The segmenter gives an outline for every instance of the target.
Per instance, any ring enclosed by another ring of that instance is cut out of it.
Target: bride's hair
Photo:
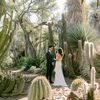
[[[64,49],[60,48],[59,47],[58,52],[62,57],[63,55],[63,50]]]

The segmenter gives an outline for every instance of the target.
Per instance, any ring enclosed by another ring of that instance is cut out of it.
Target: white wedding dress
[[[66,82],[65,81],[62,69],[62,60],[58,60],[60,61],[56,61],[55,67],[54,72],[55,70],[55,77],[54,84],[52,85],[57,86],[67,86]]]

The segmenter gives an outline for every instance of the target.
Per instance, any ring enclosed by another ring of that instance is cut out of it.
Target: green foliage
[[[83,44],[86,39],[85,32],[83,28],[81,27],[83,26],[77,26],[73,28],[74,29],[69,32],[71,33],[68,33],[68,43],[71,48],[74,49],[78,48],[78,40],[81,40]]]
[[[97,42],[99,39],[97,35],[95,30],[91,29],[90,27],[86,25],[87,26],[77,25],[72,29],[74,30],[70,30],[70,33],[68,33],[68,42],[69,46],[73,49],[77,49],[78,47],[78,40],[81,40],[82,42],[82,47],[84,45],[84,41],[86,41],[86,40],[90,42]]]
[[[34,79],[33,80],[29,89],[28,98],[28,100],[42,100],[46,99],[51,96],[51,87],[47,79],[43,76],[39,76]]]
[[[67,52],[72,54],[72,59],[71,57],[72,61],[72,66],[74,70],[75,74],[80,75],[80,73],[81,73],[79,68],[82,66],[83,66],[83,59],[84,61],[83,56],[84,56],[83,51],[84,42],[87,41],[95,43],[97,43],[99,39],[97,36],[96,32],[92,29],[86,25],[87,26],[77,25],[72,28],[74,29],[69,31],[71,32],[67,33],[67,37],[68,47],[67,46],[68,50],[69,51]],[[78,42],[80,39],[81,43],[81,47],[82,53],[80,54],[79,48],[78,44],[79,46]],[[87,67],[85,70],[86,74],[87,72]],[[80,57],[81,55],[81,59]],[[67,59],[68,61],[68,58]]]
[[[13,72],[2,70],[0,72],[0,96],[9,96],[18,95],[22,93],[24,87],[25,81],[22,75],[21,74],[17,75],[11,73]]]
[[[25,66],[25,69],[24,70],[26,71],[30,69],[32,65],[33,66],[40,67],[41,63],[45,60],[42,58],[38,58],[34,59],[30,57],[22,57],[18,60],[17,65],[18,66]]]

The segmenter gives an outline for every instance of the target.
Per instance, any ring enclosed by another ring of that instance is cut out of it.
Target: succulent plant
[[[92,88],[90,88],[87,94],[87,96],[86,100],[95,100],[94,95],[94,89]]]
[[[1,70],[0,79],[0,96],[11,96],[21,94],[23,90],[25,81],[22,75],[21,74],[17,75],[11,73],[13,72],[9,71]]]
[[[71,85],[71,89],[74,91],[77,91],[79,87],[83,84],[84,84],[85,80],[80,77],[79,77],[74,80],[73,81]]]
[[[52,96],[51,91],[51,87],[47,79],[43,76],[39,76],[34,79],[33,80],[29,89],[28,98],[28,100],[42,100],[46,99],[51,96]]]

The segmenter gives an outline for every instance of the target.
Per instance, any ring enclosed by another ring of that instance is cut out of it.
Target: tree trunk
[[[34,49],[29,37],[29,33],[28,32],[24,32],[25,40],[25,53],[26,57],[30,57],[35,58],[36,56],[36,54],[35,49]]]
[[[32,44],[29,37],[29,33],[32,31],[28,32],[27,32],[26,28],[23,24],[21,19],[20,21],[20,25],[23,30],[25,39],[25,53],[26,57],[32,57],[34,60],[36,57],[36,53],[35,49]]]
[[[67,5],[68,9],[67,18],[66,17],[67,21],[67,27],[68,31],[72,30],[76,25],[78,25],[82,24],[84,20],[83,21],[84,17],[83,14],[84,16],[84,11],[83,0],[67,0]]]
[[[49,40],[48,45],[54,45],[54,42],[52,29],[52,24],[50,23],[48,23],[48,32],[49,30],[48,35],[49,33],[48,38]]]

